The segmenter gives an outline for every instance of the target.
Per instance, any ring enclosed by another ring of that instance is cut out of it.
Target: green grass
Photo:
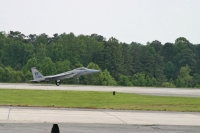
[[[200,112],[200,98],[177,97],[163,96],[150,96],[133,94],[117,93],[114,97],[111,92],[97,92],[75,91],[64,91],[58,90],[54,91],[50,90],[20,90],[4,89],[0,89],[0,105],[23,106],[31,106],[52,107],[56,107],[77,108],[81,108],[104,109],[110,109],[133,110],[147,110],[170,111],[191,111]]]

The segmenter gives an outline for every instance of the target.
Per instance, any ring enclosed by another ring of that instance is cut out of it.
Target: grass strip
[[[79,91],[73,91],[51,90],[30,90],[0,89],[0,105],[19,106],[28,106],[55,107],[74,108],[78,108],[101,109],[108,109],[131,110],[143,110],[166,111],[181,111],[200,112],[200,98],[179,97],[165,96],[151,96],[134,94],[120,93],[117,92],[115,96],[112,95],[112,92],[101,92]]]

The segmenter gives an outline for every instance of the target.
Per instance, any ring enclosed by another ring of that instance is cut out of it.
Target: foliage
[[[162,85],[162,87],[171,88],[176,88],[176,87],[173,83],[167,82],[163,82]]]
[[[120,86],[132,86],[134,85],[130,82],[128,77],[123,75],[120,75],[120,77],[118,83]]]
[[[43,33],[39,35],[34,34],[26,35],[18,31],[11,31],[8,33],[0,32],[0,82],[25,82],[32,79],[32,75],[29,68],[36,67],[44,75],[50,75],[64,72],[79,67],[83,66],[100,70],[102,71],[98,74],[80,77],[80,84],[103,85],[144,86],[171,86],[176,85],[176,87],[194,87],[200,85],[200,71],[199,67],[200,63],[200,44],[192,44],[186,38],[182,37],[177,38],[174,43],[169,43],[163,44],[157,40],[147,43],[147,45],[143,45],[139,43],[133,42],[129,44],[119,42],[116,38],[112,37],[107,40],[101,35],[96,34],[88,35],[80,35],[76,36],[73,32],[68,34],[64,33],[60,35],[56,33],[51,37]],[[74,84],[78,81],[74,78],[61,81],[64,83]],[[174,82],[170,82],[171,78]]]
[[[155,78],[153,77],[151,77],[143,73],[136,73],[138,74],[134,74],[131,78],[133,80],[131,80],[133,84],[133,85],[138,86],[156,86],[157,84],[157,82]]]
[[[100,78],[99,79],[100,85],[109,86],[113,86],[117,85],[117,83],[107,70],[104,70],[104,71],[100,73]]]
[[[191,86],[190,82],[191,83],[193,77],[191,75],[190,77],[190,72],[191,70],[187,64],[185,67],[181,67],[179,76],[178,77],[176,80],[176,86],[179,87],[190,87]]]
[[[45,58],[41,65],[41,72],[45,75],[51,75],[56,74],[56,67],[55,63],[52,62],[51,58],[47,57],[45,57]]]

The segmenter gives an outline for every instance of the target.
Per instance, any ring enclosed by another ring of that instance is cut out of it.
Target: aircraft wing
[[[62,79],[69,78],[73,77],[77,75],[77,73],[71,72],[67,72],[59,74],[49,76],[45,76],[45,80],[58,80]]]

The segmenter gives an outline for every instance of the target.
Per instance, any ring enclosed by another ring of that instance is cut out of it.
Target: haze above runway
[[[167,96],[173,96],[192,97],[200,97],[200,89],[196,89],[180,88],[166,88],[140,87],[130,87],[112,86],[96,86],[78,85],[65,85],[61,84],[60,86],[56,86],[53,84],[30,84],[12,83],[0,83],[0,88],[9,89],[25,89],[44,90],[65,90],[84,91],[97,91],[114,92],[112,91],[119,92],[128,93],[143,94],[148,95]]]

